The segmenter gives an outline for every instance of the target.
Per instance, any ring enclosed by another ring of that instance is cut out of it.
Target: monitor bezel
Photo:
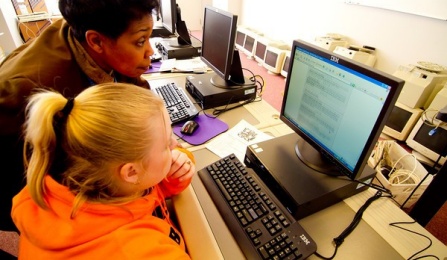
[[[331,52],[320,47],[306,42],[302,40],[294,40],[290,56],[291,58],[288,71],[280,115],[280,119],[321,155],[333,163],[341,174],[346,176],[351,179],[356,179],[360,176],[381,133],[387,119],[395,103],[405,81],[398,78],[340,55]],[[353,170],[348,169],[346,166],[339,162],[336,158],[303,132],[288,118],[284,114],[285,106],[287,102],[288,91],[290,87],[291,73],[294,64],[293,60],[297,48],[302,48],[316,54],[329,60],[334,59],[338,60],[338,64],[342,65],[378,80],[390,86],[390,93],[385,101],[382,109],[379,114],[378,119],[374,125],[363,149],[360,155],[357,163]]]

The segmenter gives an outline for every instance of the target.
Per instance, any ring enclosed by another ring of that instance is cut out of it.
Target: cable
[[[437,159],[436,161],[428,171],[426,175],[420,180],[406,199],[402,204],[400,208],[403,209],[405,204],[408,202],[416,191],[428,177],[431,172],[433,172],[438,164],[442,157],[442,155],[440,154]]]
[[[334,258],[336,254],[338,249],[344,241],[344,240],[357,226],[360,222],[362,218],[364,212],[371,204],[373,202],[379,198],[383,196],[381,191],[378,191],[364,203],[356,213],[352,221],[348,227],[337,237],[333,239],[333,242],[335,246],[334,252],[332,256],[330,257],[325,257],[321,255],[317,252],[315,252],[315,255],[323,259],[325,259],[329,260]]]
[[[409,229],[404,228],[400,226],[397,225],[402,224],[412,224],[417,223],[414,221],[412,222],[397,222],[389,223],[389,225],[406,231],[423,237],[427,239],[429,243],[426,247],[415,253],[408,258],[406,259],[409,260],[415,260],[428,257],[432,257],[439,260],[439,259],[437,256],[433,255],[424,255],[416,257],[415,256],[421,253],[431,247],[432,243],[432,240],[427,236],[423,234],[413,231]]]
[[[410,153],[405,153],[407,154],[402,155],[393,165],[388,178],[390,183],[393,184],[414,184],[419,183],[420,179],[417,175],[414,174],[417,168],[417,159],[414,155]],[[396,166],[397,168],[399,162],[406,156],[412,156],[414,160],[414,166],[412,171],[411,171],[404,169],[397,169],[396,171]],[[412,179],[413,183],[409,183],[408,180]],[[404,177],[404,180],[399,178]]]

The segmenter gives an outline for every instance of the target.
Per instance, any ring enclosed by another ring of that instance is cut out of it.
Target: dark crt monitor
[[[258,39],[256,42],[256,46],[255,50],[254,55],[255,60],[259,62],[259,63],[263,63],[264,61],[267,49],[267,45],[268,43],[263,41],[262,39]]]
[[[238,31],[237,30],[236,37],[236,44],[240,46],[241,47],[243,47],[245,42],[246,34],[244,32]]]
[[[396,103],[390,114],[384,127],[383,132],[384,133],[392,137],[397,140],[403,141],[406,140],[409,134],[420,117],[423,111],[422,109],[409,107],[401,103],[397,102]]]
[[[176,0],[160,0],[161,18],[163,27],[167,29],[171,34],[175,34],[176,16],[177,18],[176,9]]]
[[[430,159],[431,161],[436,162],[442,165],[445,163],[447,154],[447,127],[444,125],[438,122],[434,124],[425,120],[422,116],[417,122],[406,140],[406,144],[413,149],[413,150]],[[432,165],[432,162],[427,164]]]
[[[237,16],[223,10],[214,7],[206,6],[204,10],[203,32],[201,58],[216,74],[211,79],[211,84],[217,87],[228,88],[237,87],[245,83],[239,53],[235,47]]]
[[[395,106],[392,111],[392,112],[387,121],[386,125],[395,130],[395,131],[402,132],[402,131],[410,118],[411,118],[411,112],[405,110],[399,107]]]
[[[255,42],[255,38],[251,37],[250,35],[246,35],[246,37],[244,45],[244,49],[248,51],[246,52],[252,53],[253,51],[254,46]]]
[[[375,69],[300,40],[295,40],[293,44],[285,90],[280,116],[281,120],[294,130],[301,137],[295,146],[296,155],[309,167],[321,173],[338,176],[345,176],[355,180],[362,172],[390,113],[402,88],[404,81]]]

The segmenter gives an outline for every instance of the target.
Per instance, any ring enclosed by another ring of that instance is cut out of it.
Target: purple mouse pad
[[[175,134],[187,142],[192,145],[198,145],[202,144],[221,133],[225,132],[229,128],[226,123],[216,118],[208,117],[202,114],[192,119],[200,125],[198,127],[192,135],[185,135],[180,132],[184,122],[173,125],[173,130]]]

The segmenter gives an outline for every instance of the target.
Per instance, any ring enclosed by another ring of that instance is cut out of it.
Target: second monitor
[[[204,12],[204,19],[201,58],[214,72],[210,74],[198,75],[187,78],[186,89],[201,103],[204,108],[208,108],[232,103],[244,100],[250,100],[256,98],[256,85],[253,79],[244,77],[239,54],[235,47],[237,16],[225,11],[212,7],[206,6]]]

